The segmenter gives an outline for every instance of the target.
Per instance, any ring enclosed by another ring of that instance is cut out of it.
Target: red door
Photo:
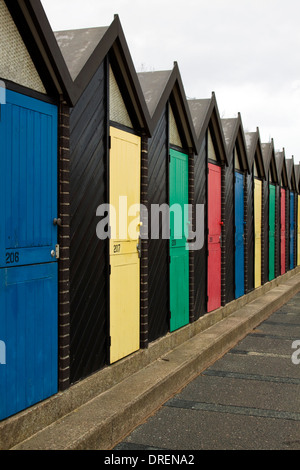
[[[221,306],[221,168],[212,164],[208,164],[209,173],[208,174],[208,276],[208,294],[207,311],[210,312],[217,309]]]
[[[286,240],[285,233],[286,225],[285,221],[286,215],[286,209],[285,205],[286,203],[285,190],[281,188],[281,274],[284,274],[286,271]]]

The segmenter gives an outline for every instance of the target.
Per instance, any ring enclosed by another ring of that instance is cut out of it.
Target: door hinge
[[[109,265],[109,275],[111,275],[111,265]]]
[[[61,246],[57,245],[55,247],[55,256],[57,260],[60,259],[60,247]]]
[[[110,150],[111,148],[111,136],[109,136],[108,142],[108,146]]]

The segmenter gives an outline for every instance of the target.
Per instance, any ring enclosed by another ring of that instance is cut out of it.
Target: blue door
[[[235,297],[239,298],[243,296],[245,292],[244,281],[244,176],[236,171],[235,176]]]
[[[5,349],[5,363],[0,364],[0,419],[6,418],[39,402],[58,392],[58,266],[56,257],[57,227],[52,223],[57,216],[57,107],[7,90],[6,104],[1,106],[0,131],[0,272],[0,340]]]
[[[294,197],[294,193],[291,192],[290,195],[290,269],[294,269],[295,265],[294,264],[294,247],[295,227],[295,213],[294,208],[295,202]]]

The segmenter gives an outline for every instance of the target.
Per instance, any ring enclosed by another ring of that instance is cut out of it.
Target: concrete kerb
[[[105,435],[105,442],[111,446],[138,423],[132,423],[132,417],[125,420],[128,425],[128,429],[111,423],[120,422],[120,416],[128,411],[130,416],[135,408],[135,419],[140,421],[150,414],[182,386],[203,370],[215,358],[222,355],[274,311],[282,305],[300,289],[299,267],[294,270],[267,284],[236,301],[202,318],[197,322],[182,329],[155,342],[146,350],[142,350],[112,366],[73,386],[68,390],[5,421],[0,424],[0,449],[7,449],[11,448],[80,407],[90,400],[96,399],[101,401],[101,394],[109,393],[112,388],[121,387],[133,376],[150,367],[162,357],[176,354],[189,349],[186,345],[199,342],[205,347],[193,355],[191,351],[187,359],[180,364],[158,383],[146,390],[142,400],[137,398],[131,403],[127,403],[123,411],[119,410],[109,418],[110,424],[106,422],[93,426],[88,430],[85,442],[81,439],[75,439],[76,443],[69,443],[66,448],[70,448],[74,445],[78,448],[93,448],[95,442],[99,446],[100,435]],[[257,299],[262,301],[262,307],[259,309],[259,300],[254,308],[250,304]],[[144,406],[146,401],[151,403],[151,410]],[[211,335],[211,345],[207,344],[208,335]],[[272,291],[270,298],[264,295]],[[243,313],[239,310],[245,306]],[[110,433],[111,428],[111,438],[107,438]],[[266,299],[268,304],[264,305]]]

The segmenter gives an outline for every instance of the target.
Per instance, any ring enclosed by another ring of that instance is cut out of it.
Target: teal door
[[[181,328],[189,323],[189,251],[186,246],[187,242],[186,230],[187,226],[187,219],[185,215],[184,205],[188,205],[188,156],[172,149],[170,151],[170,249],[170,331],[172,332]]]

